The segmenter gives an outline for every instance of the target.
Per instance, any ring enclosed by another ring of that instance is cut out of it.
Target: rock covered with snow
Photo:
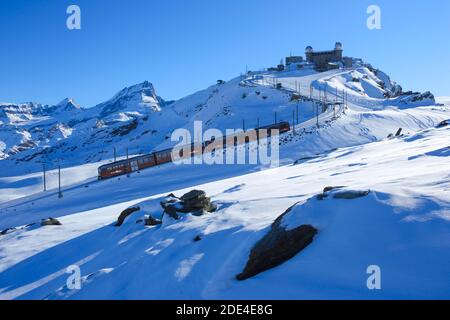
[[[309,245],[318,231],[316,228],[310,225],[300,225],[294,228],[287,230],[283,225],[283,218],[292,211],[292,207],[275,220],[271,226],[269,232],[252,248],[247,262],[243,271],[236,276],[237,280],[245,280],[267,270],[275,267],[279,265],[293,257]]]
[[[417,93],[409,92],[405,93],[401,96],[400,101],[402,104],[409,105],[425,104],[426,105],[435,105],[436,103],[434,95],[431,92],[427,91],[428,92],[421,93],[415,92]]]
[[[161,224],[165,215],[173,219],[178,220],[183,215],[189,213],[195,216],[200,216],[207,212],[212,212],[217,209],[217,205],[211,202],[211,198],[207,197],[205,192],[201,190],[193,190],[178,198],[172,194],[162,197],[141,202],[126,209],[121,212],[114,226],[121,226],[125,221],[125,220],[145,223],[143,224],[151,226]]]
[[[46,219],[42,219],[41,224],[41,226],[58,226],[63,224],[57,219],[50,217]]]

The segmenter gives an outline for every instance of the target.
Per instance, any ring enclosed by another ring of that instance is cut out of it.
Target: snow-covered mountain
[[[161,109],[168,104],[156,94],[152,84],[147,82],[125,88],[111,99],[92,108],[86,109],[80,107],[71,99],[66,99],[54,106],[31,103],[17,105],[11,104],[0,104],[1,134],[1,157],[17,163],[24,162],[47,162],[51,163],[57,160],[67,164],[88,162],[93,158],[102,158],[102,148],[115,143],[125,137],[137,139],[135,129],[150,121],[151,117],[161,113]],[[153,133],[162,126],[153,125]],[[148,134],[143,130],[137,130],[141,134]]]
[[[106,102],[89,109],[78,108],[72,100],[66,100],[56,106],[2,104],[0,146],[4,153],[0,185],[0,299],[131,299],[198,298],[202,299],[277,298],[362,299],[449,298],[450,242],[450,187],[449,134],[450,104],[448,98],[435,99],[431,93],[405,92],[384,73],[365,63],[349,68],[318,73],[311,69],[276,72],[255,72],[217,84],[174,102],[166,102],[156,94],[152,84],[147,82],[126,88]],[[97,167],[111,160],[113,146],[122,157],[127,147],[132,154],[171,146],[170,135],[175,128],[192,128],[195,120],[203,120],[203,129],[247,128],[275,122],[275,117],[295,124],[290,132],[280,136],[280,167],[273,168],[260,164],[234,165],[176,165],[171,163],[105,181],[97,181]],[[243,281],[236,278],[245,268],[254,247],[273,230],[274,219],[287,231],[309,224],[318,231],[309,246],[284,263]],[[158,225],[146,225],[147,218],[162,214],[161,200],[168,196],[179,205],[179,197],[194,189],[204,190],[218,210],[200,215],[191,213],[181,214],[178,220],[166,215]],[[58,173],[51,167],[47,174],[48,191],[42,192],[42,174],[38,163],[44,158],[48,164],[60,159],[64,166],[62,170],[63,198],[57,195]],[[377,265],[382,271],[382,290],[369,290],[367,286],[367,267]],[[72,291],[67,285],[66,267],[80,266],[82,287]],[[40,221],[49,217],[58,219],[61,225],[47,226]],[[121,226],[116,226],[116,220],[128,211]],[[328,106],[318,111],[319,101],[326,101]],[[11,151],[27,141],[21,150]]]
[[[286,72],[256,72],[224,82],[215,85],[174,102],[167,102],[157,95],[152,84],[148,81],[125,88],[111,99],[92,108],[81,108],[71,99],[65,99],[57,105],[51,106],[34,103],[0,105],[0,159],[8,159],[3,165],[16,172],[17,164],[28,163],[24,168],[39,168],[41,163],[46,163],[50,167],[55,167],[58,163],[66,167],[71,165],[94,162],[112,158],[115,147],[117,156],[145,153],[172,144],[169,138],[174,129],[182,127],[192,128],[194,120],[202,120],[205,128],[247,128],[272,123],[274,119],[292,121],[292,106],[300,104],[300,122],[313,116],[311,102],[293,100],[294,93],[299,87],[301,94],[308,96],[310,84],[317,90],[312,94],[318,99],[318,90],[330,91],[338,89],[338,97],[344,91],[354,100],[366,101],[373,106],[402,106],[407,107],[434,104],[433,95],[428,93],[423,95],[410,92],[404,95],[400,86],[394,82],[384,73],[369,66],[359,66],[344,72],[337,70],[321,74],[310,69]],[[283,87],[276,87],[275,82],[282,83]],[[293,83],[298,79],[297,88]]]

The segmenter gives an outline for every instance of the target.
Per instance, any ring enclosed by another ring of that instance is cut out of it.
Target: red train
[[[140,170],[158,165],[164,164],[172,161],[172,148],[170,148],[149,154],[118,161],[108,164],[103,165],[98,168],[98,179],[102,180],[131,173]],[[290,131],[290,125],[287,121],[274,124],[255,129],[256,134],[255,136],[247,135],[243,132],[223,137],[223,145],[225,149],[227,145],[236,145],[241,142],[247,143],[255,139],[259,139],[262,131],[267,132],[267,136],[270,136],[272,130],[279,130],[280,134]],[[180,158],[192,157],[203,153],[206,147],[214,141],[214,139],[202,143],[201,145],[192,143],[189,154],[182,154],[186,147],[180,147]]]

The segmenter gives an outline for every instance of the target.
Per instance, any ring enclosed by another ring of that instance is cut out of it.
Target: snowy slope
[[[341,147],[356,145],[381,139],[401,128],[405,131],[411,132],[435,125],[447,117],[445,110],[428,100],[405,104],[412,107],[432,105],[430,107],[412,108],[399,107],[398,98],[373,98],[352,89],[350,80],[357,77],[374,79],[373,86],[378,87],[382,82],[386,95],[393,96],[397,86],[382,71],[375,71],[379,78],[365,66],[349,70],[336,70],[320,73],[308,69],[284,72],[255,72],[244,77],[238,77],[222,84],[218,84],[172,103],[167,103],[157,96],[152,84],[148,82],[124,89],[110,100],[93,108],[80,111],[80,107],[64,108],[65,103],[75,103],[71,100],[62,101],[58,109],[69,109],[76,113],[59,112],[61,118],[66,120],[56,124],[54,118],[47,116],[48,112],[33,112],[28,116],[34,129],[28,129],[26,121],[21,123],[20,134],[11,135],[9,129],[5,131],[5,141],[24,136],[30,141],[30,150],[21,152],[1,163],[3,169],[0,175],[0,201],[9,200],[42,191],[42,162],[45,162],[50,174],[47,181],[52,189],[56,184],[57,165],[61,163],[63,176],[62,185],[66,187],[86,179],[86,173],[75,174],[71,167],[81,163],[92,163],[90,177],[95,178],[95,167],[112,160],[114,147],[119,158],[125,156],[127,149],[130,155],[144,153],[169,147],[177,143],[170,140],[170,133],[177,128],[186,128],[191,131],[193,138],[199,135],[193,132],[194,121],[203,120],[203,130],[214,127],[223,131],[229,128],[250,128],[278,121],[293,121],[293,115],[298,107],[300,124],[296,128],[296,133],[303,133],[294,137],[288,135],[285,140],[304,141],[297,149],[299,158]],[[348,98],[349,108],[343,117],[343,107],[338,107],[334,113],[331,107],[319,116],[320,130],[316,131],[316,120],[317,104],[304,100],[292,100],[293,95],[299,93],[307,98],[311,95],[315,101],[323,100],[325,90],[328,102],[340,101],[343,96],[342,89]],[[54,144],[45,136],[45,148],[41,150],[40,143],[33,140],[33,130],[52,134]],[[336,123],[340,129],[326,128],[339,117]],[[25,157],[29,161],[17,161],[16,157]],[[283,86],[277,89],[275,83],[279,83]],[[50,130],[45,126],[51,122]]]
[[[406,93],[384,73],[367,66],[317,73],[310,69],[281,72],[256,72],[216,85],[169,104],[157,96],[152,84],[148,82],[126,88],[110,100],[91,109],[72,108],[73,100],[66,100],[54,107],[31,104],[1,107],[9,111],[2,117],[0,151],[23,141],[36,143],[0,162],[0,231],[12,228],[0,236],[0,299],[76,299],[253,298],[450,298],[449,271],[450,194],[449,127],[435,128],[439,123],[450,118],[450,105],[444,97],[434,101],[432,94]],[[113,145],[122,157],[128,147],[131,155],[171,146],[170,133],[176,128],[193,128],[194,121],[203,120],[203,129],[249,128],[279,120],[292,121],[298,107],[300,122],[293,131],[280,136],[280,168],[271,168],[261,165],[182,165],[168,164],[106,181],[96,181],[97,167],[111,161]],[[320,230],[312,245],[286,263],[242,282],[234,280],[244,267],[251,248],[267,231],[273,221],[295,203],[294,208],[287,217],[286,224],[312,223]],[[112,226],[120,212],[145,200],[156,208],[160,197],[172,193],[179,196],[195,188],[205,190],[218,206],[218,211],[198,217],[189,214],[177,221],[166,217],[162,226],[146,227],[135,223],[143,213],[136,212],[120,228]],[[353,200],[328,199],[319,202],[315,196],[327,186],[338,186],[371,191],[367,197]],[[42,192],[41,162],[45,158],[49,163],[62,162],[63,199],[57,197],[57,171],[53,166],[47,174],[48,192]],[[366,268],[373,264],[381,266],[383,291],[368,291]],[[81,266],[83,287],[80,291],[66,288],[66,268],[74,264]],[[317,114],[319,100],[329,103],[341,101],[345,94],[348,99],[347,108],[329,106]],[[40,220],[49,216],[60,219],[62,226],[39,227]],[[45,132],[44,138],[36,140],[32,128]],[[389,139],[400,127],[404,136]],[[18,157],[34,157],[27,161],[17,161]],[[193,242],[198,234],[203,240]]]
[[[88,191],[82,188],[67,191],[60,203],[55,203],[54,196],[3,207],[0,223],[2,227],[24,225],[51,214],[64,224],[60,227],[27,228],[4,235],[0,240],[2,273],[0,278],[1,298],[158,298],[450,298],[450,288],[446,281],[450,265],[449,253],[450,168],[448,139],[450,128],[429,129],[401,138],[341,149],[298,164],[241,175],[247,168],[216,166],[208,167],[208,175],[203,166],[168,166],[152,169],[130,177],[91,184]],[[234,276],[242,270],[251,247],[265,232],[274,219],[295,203],[299,203],[293,219],[316,224],[320,231],[312,245],[285,264],[243,282],[235,281]],[[199,217],[188,215],[179,221],[169,220],[159,227],[144,227],[131,221],[120,228],[112,226],[120,211],[135,203],[172,192],[179,196],[194,187],[205,190],[219,206],[219,211]],[[328,200],[319,203],[314,197],[327,185],[342,185],[354,188],[372,190],[368,197],[355,200]],[[91,275],[80,291],[66,290],[64,269],[70,264],[80,264],[83,276]],[[374,263],[383,269],[383,291],[373,292],[366,289],[366,267]],[[195,235],[202,235],[202,241],[192,242]],[[186,179],[176,180],[181,175]]]

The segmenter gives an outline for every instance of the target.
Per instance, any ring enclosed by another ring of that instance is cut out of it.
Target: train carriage
[[[173,149],[165,149],[151,154],[135,157],[129,159],[117,161],[112,163],[103,165],[98,168],[98,179],[101,180],[119,176],[158,165],[168,163],[173,161],[172,156]],[[262,136],[266,137],[270,137],[273,130],[278,130],[279,134],[290,131],[290,125],[287,121],[274,124],[255,129],[256,133],[246,132],[238,132],[232,135],[224,136],[223,139],[223,149],[228,145],[234,145],[243,144],[260,139]],[[214,141],[214,139],[201,144],[193,143],[189,146],[179,147],[178,154],[181,159],[195,156],[203,154],[206,147]],[[261,134],[264,129],[268,133],[263,135]],[[184,151],[188,149],[188,153]]]

